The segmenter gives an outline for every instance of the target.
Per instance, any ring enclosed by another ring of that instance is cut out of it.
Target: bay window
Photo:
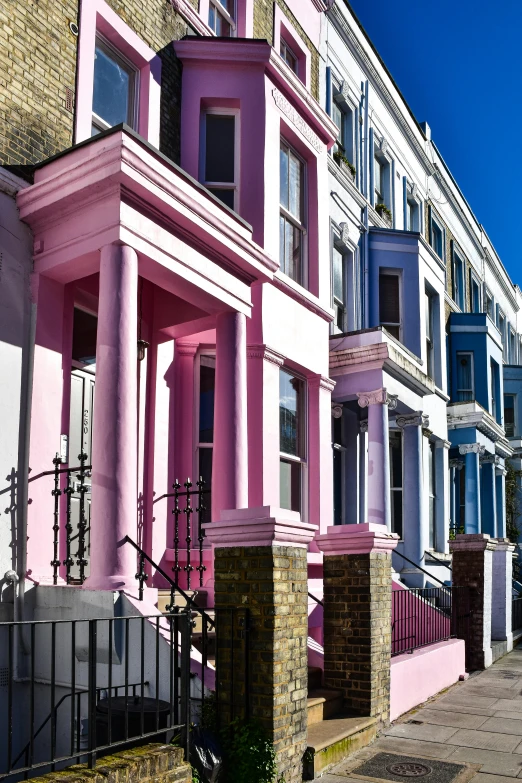
[[[457,381],[456,385],[457,397],[457,401],[470,401],[474,400],[474,379],[473,352],[457,352],[456,356],[457,372]]]
[[[398,272],[380,270],[379,275],[379,315],[380,325],[385,327],[388,332],[397,339],[401,341],[401,308],[400,285],[400,276]]]
[[[203,146],[204,150],[203,159],[203,183],[215,196],[232,209],[237,209],[238,173],[237,127],[239,115],[233,111],[220,110],[208,111],[205,115]]]
[[[279,403],[280,417],[280,503],[281,507],[294,511],[302,512],[303,502],[303,475],[305,456],[305,382],[286,370],[280,369],[280,399]]]
[[[280,147],[280,267],[282,272],[301,285],[305,285],[305,239],[306,235],[305,224],[305,165],[303,161],[283,140]]]
[[[209,17],[208,22],[209,26],[214,32],[217,37],[230,37],[236,35],[236,0],[209,0]]]
[[[125,123],[136,129],[137,118],[138,70],[101,36],[97,36],[95,46],[93,97],[91,133],[92,137],[102,131],[121,123]]]

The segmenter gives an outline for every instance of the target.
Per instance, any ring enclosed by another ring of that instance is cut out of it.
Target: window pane
[[[382,197],[382,165],[379,160],[375,159],[374,172],[375,186],[375,190],[378,195]]]
[[[199,443],[213,443],[214,415],[215,375],[215,357],[202,356],[200,360],[200,384],[199,407]]]
[[[281,508],[299,512],[301,511],[301,476],[302,468],[301,463],[280,460],[280,502]]]
[[[402,490],[396,490],[391,493],[391,526],[392,532],[397,534],[401,540],[403,537],[403,506],[402,497],[403,493]]]
[[[505,432],[507,437],[513,437],[515,433],[515,422],[514,395],[507,394],[509,395],[504,395],[504,422]]]
[[[402,437],[400,432],[395,431],[391,431],[389,435],[390,453],[390,486],[393,488],[402,488]]]
[[[217,188],[208,188],[208,190],[226,205],[232,209],[235,209],[235,189]]]
[[[75,307],[73,318],[73,336],[72,359],[87,365],[94,364],[96,359],[97,321],[97,317]]]
[[[288,159],[288,150],[281,146],[280,153],[280,204],[287,209],[289,208],[288,195],[289,166]]]
[[[471,354],[457,353],[457,392],[459,401],[469,401],[473,400],[473,389],[472,366],[472,361]]]
[[[290,156],[290,197],[289,212],[301,221],[301,191],[302,169],[302,164],[292,153]]]
[[[233,183],[235,179],[235,117],[230,115],[206,114],[206,147],[205,180],[209,182],[228,182]]]
[[[399,275],[394,275],[381,273],[379,277],[379,304],[380,320],[381,324],[396,324],[400,323]]]
[[[332,272],[333,284],[333,295],[338,302],[344,304],[343,268],[343,254],[335,247],[333,247],[332,254],[332,260],[333,268]]]
[[[287,454],[295,456],[301,456],[300,431],[300,407],[302,391],[302,381],[286,372],[282,370],[280,372],[280,451]]]
[[[123,122],[128,122],[132,119],[129,115],[131,87],[131,73],[97,44],[95,51],[93,98],[93,112],[103,119],[110,127]]]
[[[204,482],[203,488],[206,490],[211,490],[212,474],[212,448],[199,448],[199,475]],[[204,511],[199,513],[201,513],[201,524],[212,521],[211,520],[210,494],[206,494],[203,498]]]

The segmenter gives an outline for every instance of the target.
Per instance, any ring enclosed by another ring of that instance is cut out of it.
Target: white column
[[[396,422],[403,432],[403,527],[404,555],[416,564],[422,566],[427,535],[426,524],[427,488],[425,444],[423,442],[423,428],[429,426],[429,418],[420,412],[396,417]],[[424,587],[424,574],[408,563],[404,563],[400,573],[408,574],[408,584],[412,587]]]
[[[391,527],[390,500],[389,438],[388,415],[388,406],[393,409],[397,406],[397,399],[395,395],[389,395],[385,387],[369,392],[357,394],[359,407],[368,407],[368,512],[367,523],[386,525],[389,531]]]

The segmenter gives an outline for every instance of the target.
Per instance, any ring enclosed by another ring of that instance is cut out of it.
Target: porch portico
[[[153,509],[154,499],[169,493],[177,471],[187,467],[174,443],[183,433],[174,431],[184,397],[172,377],[178,370],[177,343],[213,344],[216,367],[213,493],[212,512],[248,506],[248,451],[246,437],[246,321],[251,311],[250,283],[270,279],[275,265],[252,240],[250,227],[205,189],[126,127],[117,127],[45,163],[36,171],[34,185],[19,193],[20,216],[31,226],[35,237],[34,292],[37,308],[30,461],[33,474],[47,470],[54,454],[60,451],[61,436],[69,434],[73,315],[76,306],[97,317],[94,408],[92,430],[92,466],[90,544],[90,572],[85,588],[135,590],[135,553],[122,543],[126,535],[148,548],[159,562],[167,558],[171,510],[165,501]],[[52,500],[47,485],[34,481],[28,524],[28,566],[37,582],[51,582],[52,536],[42,521],[52,518]],[[144,360],[138,362],[138,341],[149,343]],[[69,464],[76,464],[77,454],[69,454]],[[61,542],[60,561],[65,558]]]

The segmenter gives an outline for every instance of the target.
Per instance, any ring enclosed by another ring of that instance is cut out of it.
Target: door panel
[[[78,370],[73,370],[71,380],[70,422],[69,433],[69,465],[74,467],[80,464],[79,456],[83,450],[87,455],[86,465],[91,464],[92,442],[92,424],[95,378],[93,374]],[[71,478],[73,489],[71,496],[71,523],[73,530],[71,536],[71,552],[74,563],[71,569],[71,576],[74,581],[80,578],[79,555],[78,551],[79,543],[78,525],[80,520],[81,500],[79,473],[74,473]],[[84,496],[84,510],[87,526],[85,534],[85,551],[84,558],[87,562],[84,573],[89,576],[90,543],[91,481],[89,473],[84,484],[89,487]]]

